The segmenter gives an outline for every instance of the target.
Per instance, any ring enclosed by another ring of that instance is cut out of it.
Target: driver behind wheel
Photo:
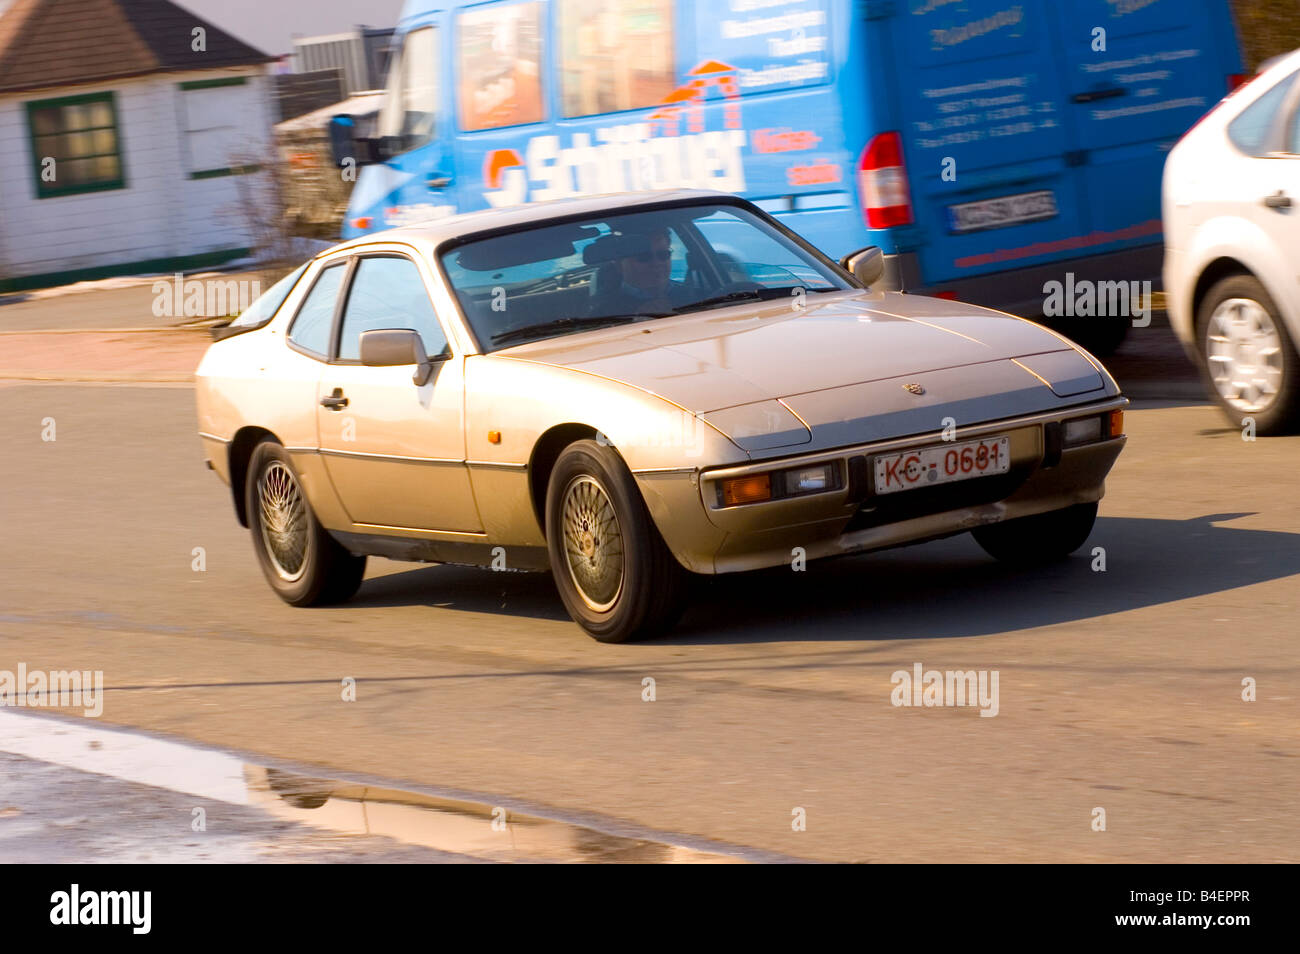
[[[614,261],[605,267],[607,273],[600,277],[612,279],[613,288],[598,288],[589,313],[594,316],[666,313],[691,302],[690,293],[683,283],[673,281],[670,276],[672,251],[668,230],[663,228],[642,232],[630,232],[615,237]]]

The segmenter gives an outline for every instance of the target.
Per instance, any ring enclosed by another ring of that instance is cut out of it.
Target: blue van
[[[979,303],[1031,317],[1042,314],[1046,282],[1160,280],[1160,178],[1165,155],[1176,140],[1241,79],[1241,62],[1228,0],[486,0],[409,0],[400,19],[386,94],[373,137],[355,139],[350,117],[337,117],[330,129],[336,162],[361,164],[344,225],[344,237],[452,213],[581,194],[675,187],[714,188],[749,198],[835,258],[872,244],[884,252],[889,287]]]

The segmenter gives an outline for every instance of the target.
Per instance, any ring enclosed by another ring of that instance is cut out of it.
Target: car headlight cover
[[[1102,436],[1102,420],[1100,416],[1092,416],[1090,417],[1064,421],[1063,443],[1066,447],[1099,441]]]

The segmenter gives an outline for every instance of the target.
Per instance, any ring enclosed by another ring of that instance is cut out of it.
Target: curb
[[[0,369],[0,381],[58,382],[67,383],[120,383],[143,384],[184,384],[191,387],[194,385],[194,372],[183,373],[175,372],[123,372],[101,371],[62,372],[22,371]]]
[[[210,326],[206,324],[200,325],[171,325],[151,327],[93,328],[20,329],[0,330],[0,336],[39,335],[80,334],[106,335],[121,334],[142,334],[207,332]]]

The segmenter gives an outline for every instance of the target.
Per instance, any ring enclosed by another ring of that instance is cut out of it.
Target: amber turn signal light
[[[722,481],[723,503],[728,506],[762,501],[772,499],[770,474],[761,474]]]
[[[489,443],[493,444],[497,444],[501,443],[501,432],[497,430],[490,430],[487,435]]]
[[[1123,435],[1124,431],[1124,411],[1119,409],[1109,412],[1109,437],[1114,438]]]

